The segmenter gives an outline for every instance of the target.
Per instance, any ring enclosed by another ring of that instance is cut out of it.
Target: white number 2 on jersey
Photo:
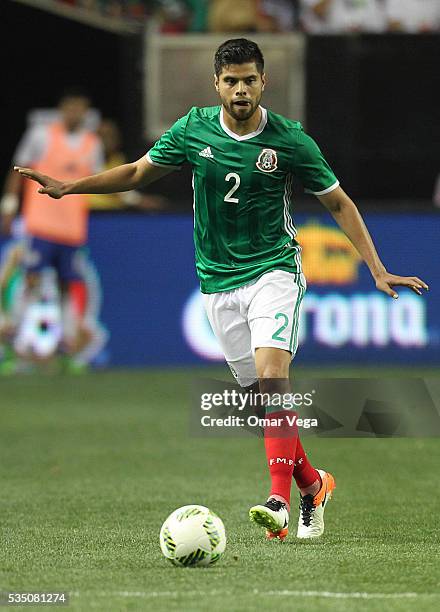
[[[240,185],[240,176],[234,172],[230,172],[225,177],[225,181],[229,182],[233,179],[235,183],[230,190],[226,195],[224,199],[225,202],[237,204],[239,203],[239,198],[232,197]]]

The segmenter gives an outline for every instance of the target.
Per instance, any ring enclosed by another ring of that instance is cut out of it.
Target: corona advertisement
[[[368,269],[343,233],[327,213],[315,216],[295,215],[304,269],[308,287],[302,303],[299,346],[295,362],[307,364],[400,364],[440,364],[440,285],[437,281],[440,259],[436,245],[440,234],[440,217],[435,214],[364,214],[365,220],[382,260],[389,271],[397,274],[421,276],[429,285],[429,291],[421,297],[404,288],[398,288],[399,299],[394,300],[377,290]],[[91,292],[92,319],[105,347],[105,361],[98,347],[89,346],[88,363],[98,362],[111,366],[176,365],[224,362],[223,355],[206,317],[195,271],[192,218],[188,215],[146,215],[139,212],[120,214],[116,213],[93,213],[90,222],[89,258],[84,261],[84,276],[88,278],[88,286],[100,289]],[[20,306],[20,269],[12,266],[19,261],[19,252],[10,252],[3,242],[3,278],[9,261],[8,283],[3,292],[3,331],[7,322],[4,315]],[[56,344],[60,318],[55,307],[50,312],[46,303],[44,317],[51,321],[52,341]],[[16,339],[17,346],[27,337],[23,330]],[[30,313],[28,320],[30,325],[36,313]],[[41,350],[51,350],[43,342]],[[8,350],[3,342],[3,355]]]
[[[407,289],[399,290],[399,300],[393,300],[375,289],[374,282],[360,256],[340,228],[324,217],[314,218],[301,218],[297,239],[302,248],[302,261],[308,287],[302,305],[299,340],[301,349],[297,357],[299,361],[320,363],[326,361],[339,362],[356,361],[360,363],[372,361],[406,362],[436,359],[434,351],[439,349],[439,316],[433,304],[438,303],[438,290],[421,298]],[[378,248],[389,270],[399,274],[428,276],[425,271],[429,268],[434,275],[431,250],[425,246],[427,261],[423,262],[420,251],[416,254],[411,243],[406,242],[410,225],[390,216],[385,220],[372,217],[376,243],[378,236],[390,237],[383,242],[389,246]],[[190,347],[205,360],[221,360],[223,356],[206,320],[198,290],[194,289],[185,306],[183,314],[183,333]],[[393,235],[396,242],[391,251],[389,244]],[[399,224],[403,231],[399,240],[398,228]],[[417,226],[417,217],[413,225],[413,231]],[[404,251],[399,257],[398,248]],[[420,234],[427,230],[424,226]]]

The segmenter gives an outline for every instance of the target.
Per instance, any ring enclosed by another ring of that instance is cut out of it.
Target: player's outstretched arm
[[[115,193],[127,191],[145,186],[173,171],[171,168],[153,166],[143,157],[135,162],[122,165],[101,173],[89,176],[70,182],[63,182],[28,168],[18,167],[14,168],[19,174],[40,184],[39,193],[46,194],[55,199],[59,199],[65,195],[78,194],[98,194]]]
[[[428,285],[419,278],[414,276],[406,277],[389,273],[380,259],[368,230],[355,204],[341,188],[338,187],[329,193],[318,197],[322,204],[327,208],[341,228],[350,240],[368,266],[378,289],[394,298],[399,298],[394,288],[396,286],[405,286],[421,296],[421,289],[428,290]]]

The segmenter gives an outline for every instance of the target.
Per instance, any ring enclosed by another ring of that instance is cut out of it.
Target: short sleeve
[[[180,119],[166,132],[162,136],[147,153],[146,157],[149,162],[156,166],[167,166],[177,168],[181,166],[187,159],[186,154],[185,139],[185,135],[189,118],[191,112]]]
[[[292,173],[300,179],[304,187],[306,192],[319,196],[330,192],[339,186],[339,182],[315,141],[303,131],[302,126],[297,132],[293,155]]]
[[[48,144],[47,131],[47,127],[39,125],[28,129],[24,134],[19,144],[18,145],[13,157],[14,164],[20,166],[30,166],[40,161],[44,155]]]

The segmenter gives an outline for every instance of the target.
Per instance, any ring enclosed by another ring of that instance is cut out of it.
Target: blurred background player
[[[28,246],[24,259],[26,283],[25,300],[27,304],[38,303],[45,300],[41,293],[47,293],[42,280],[42,272],[48,268],[53,268],[56,272],[60,300],[63,306],[64,331],[62,341],[68,354],[74,354],[82,350],[91,339],[91,332],[85,322],[84,315],[86,309],[87,293],[83,279],[75,268],[79,250],[87,242],[88,202],[87,197],[80,195],[73,196],[55,206],[28,183],[23,184],[20,176],[12,170],[8,175],[0,208],[2,231],[9,236],[15,218],[21,209],[21,219]],[[93,130],[85,126],[90,107],[90,99],[83,90],[71,88],[63,93],[58,104],[58,116],[54,121],[30,126],[20,141],[13,160],[13,164],[23,164],[45,173],[56,172],[69,180],[74,180],[87,173],[99,172],[103,167],[103,153],[99,138]],[[52,298],[57,294],[51,291]]]
[[[159,211],[166,209],[168,205],[167,199],[159,195],[142,193],[136,190],[132,190],[127,192],[106,194],[92,194],[88,196],[89,205],[92,210],[115,210],[126,207],[131,207],[135,206],[143,210],[152,212]],[[100,137],[103,148],[104,162],[103,170],[109,170],[122,164],[126,163],[127,160],[122,148],[122,140],[121,131],[117,123],[111,119],[103,119],[100,123],[97,130],[97,135]]]

